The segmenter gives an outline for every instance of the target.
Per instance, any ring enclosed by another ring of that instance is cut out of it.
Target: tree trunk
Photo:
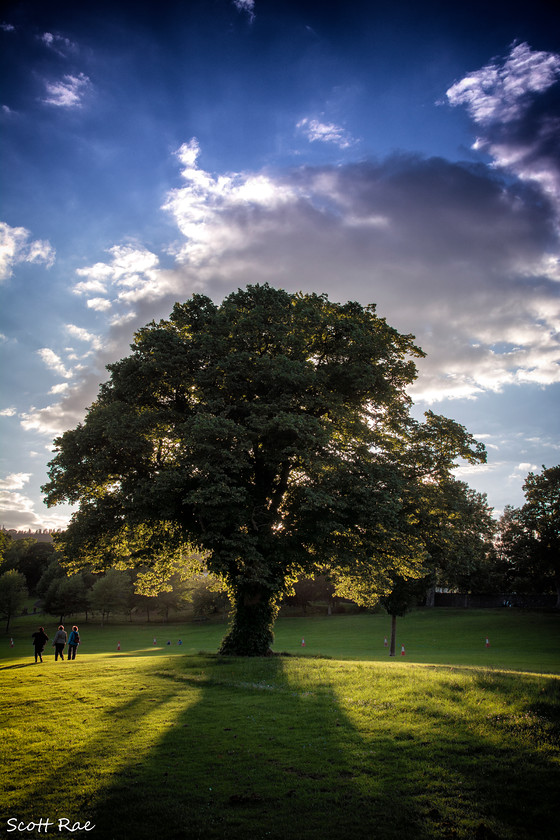
[[[435,604],[435,586],[430,586],[427,591],[426,596],[426,607],[434,608]]]
[[[233,615],[229,630],[223,640],[219,651],[221,655],[242,656],[268,656],[272,654],[271,647],[274,639],[272,628],[278,612],[277,598],[271,590],[261,585],[254,584],[238,587],[233,599]]]
[[[391,616],[391,631],[390,652],[390,656],[395,656],[396,642],[396,623],[397,617],[395,614]]]

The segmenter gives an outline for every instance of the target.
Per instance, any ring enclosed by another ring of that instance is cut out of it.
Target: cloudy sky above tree
[[[527,471],[559,463],[560,327],[560,50],[553,13],[537,2],[527,14],[500,2],[441,12],[441,4],[325,4],[315,0],[274,3],[267,0],[197,0],[187,3],[43,3],[31,0],[9,4],[0,24],[4,86],[1,100],[3,183],[0,213],[1,345],[3,357],[1,401],[0,523],[8,528],[62,527],[69,511],[45,509],[40,492],[54,437],[79,422],[107,376],[104,365],[127,354],[135,328],[170,314],[173,303],[201,291],[218,301],[235,288],[262,281],[290,290],[326,292],[333,299],[377,303],[379,313],[401,332],[413,333],[427,354],[412,392],[418,417],[428,408],[463,422],[488,447],[488,464],[458,473],[497,509],[522,502],[521,486]]]

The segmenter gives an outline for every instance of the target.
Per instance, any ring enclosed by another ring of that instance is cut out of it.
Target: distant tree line
[[[24,604],[33,598],[33,610],[55,616],[61,623],[66,618],[77,614],[96,615],[104,623],[114,614],[124,615],[143,614],[149,622],[153,615],[161,616],[167,621],[172,614],[188,609],[195,619],[205,619],[227,610],[228,600],[224,586],[212,574],[190,574],[188,561],[180,566],[164,580],[143,580],[142,570],[110,569],[104,573],[94,574],[85,570],[70,575],[60,562],[60,558],[54,546],[31,538],[12,540],[5,532],[1,538],[0,585],[0,615],[7,619],[6,631],[15,616],[21,613]]]
[[[395,618],[416,605],[432,606],[435,589],[468,594],[510,593],[526,595],[556,593],[560,608],[560,465],[528,475],[523,486],[526,502],[519,508],[508,506],[499,520],[495,520],[484,496],[452,478],[437,490],[441,497],[437,504],[433,485],[426,488],[433,496],[427,517],[423,524],[430,553],[425,562],[425,575],[416,579],[396,578],[391,593],[381,598],[368,598],[367,586],[363,584],[359,591],[345,580],[337,582],[327,574],[299,578],[281,603],[298,608],[304,615],[312,604],[321,604],[330,614],[343,599],[369,608],[380,606]],[[103,623],[116,613],[122,615],[144,614],[149,622],[153,614],[167,619],[188,608],[195,619],[206,619],[229,610],[227,587],[213,574],[192,574],[193,559],[200,564],[201,556],[187,556],[164,578],[159,578],[150,569],[113,569],[97,574],[83,570],[70,575],[60,562],[54,545],[29,537],[15,540],[4,530],[0,535],[0,613],[7,621],[6,630],[30,597],[35,599],[35,608],[59,619],[78,614],[97,614]]]

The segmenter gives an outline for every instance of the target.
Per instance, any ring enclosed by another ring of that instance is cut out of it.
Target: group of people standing
[[[52,644],[55,649],[55,661],[59,659],[64,660],[63,651],[68,642],[67,660],[72,660],[76,658],[77,648],[80,642],[78,626],[74,625],[70,633],[69,637],[62,624],[58,628],[53,640]],[[45,645],[49,638],[45,632],[44,627],[39,627],[38,631],[32,634],[33,644],[35,652],[35,663],[43,661],[42,655],[44,651]]]

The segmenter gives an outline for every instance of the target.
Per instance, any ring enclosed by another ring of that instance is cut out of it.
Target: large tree
[[[233,605],[233,621],[220,649],[227,654],[264,655],[271,649],[273,624],[281,597],[298,577],[337,564],[351,569],[363,564],[382,591],[389,591],[391,573],[412,573],[421,558],[413,537],[398,540],[406,513],[401,439],[410,432],[408,386],[417,375],[413,358],[422,355],[410,335],[402,335],[377,316],[374,305],[332,303],[325,295],[292,294],[263,285],[237,291],[217,305],[201,294],[175,306],[169,320],[151,323],[136,334],[131,355],[108,367],[111,375],[82,424],[58,438],[45,492],[48,505],[66,501],[80,505],[66,532],[56,540],[68,567],[102,570],[110,565],[171,567],[190,544],[206,553],[205,565],[226,583]]]

